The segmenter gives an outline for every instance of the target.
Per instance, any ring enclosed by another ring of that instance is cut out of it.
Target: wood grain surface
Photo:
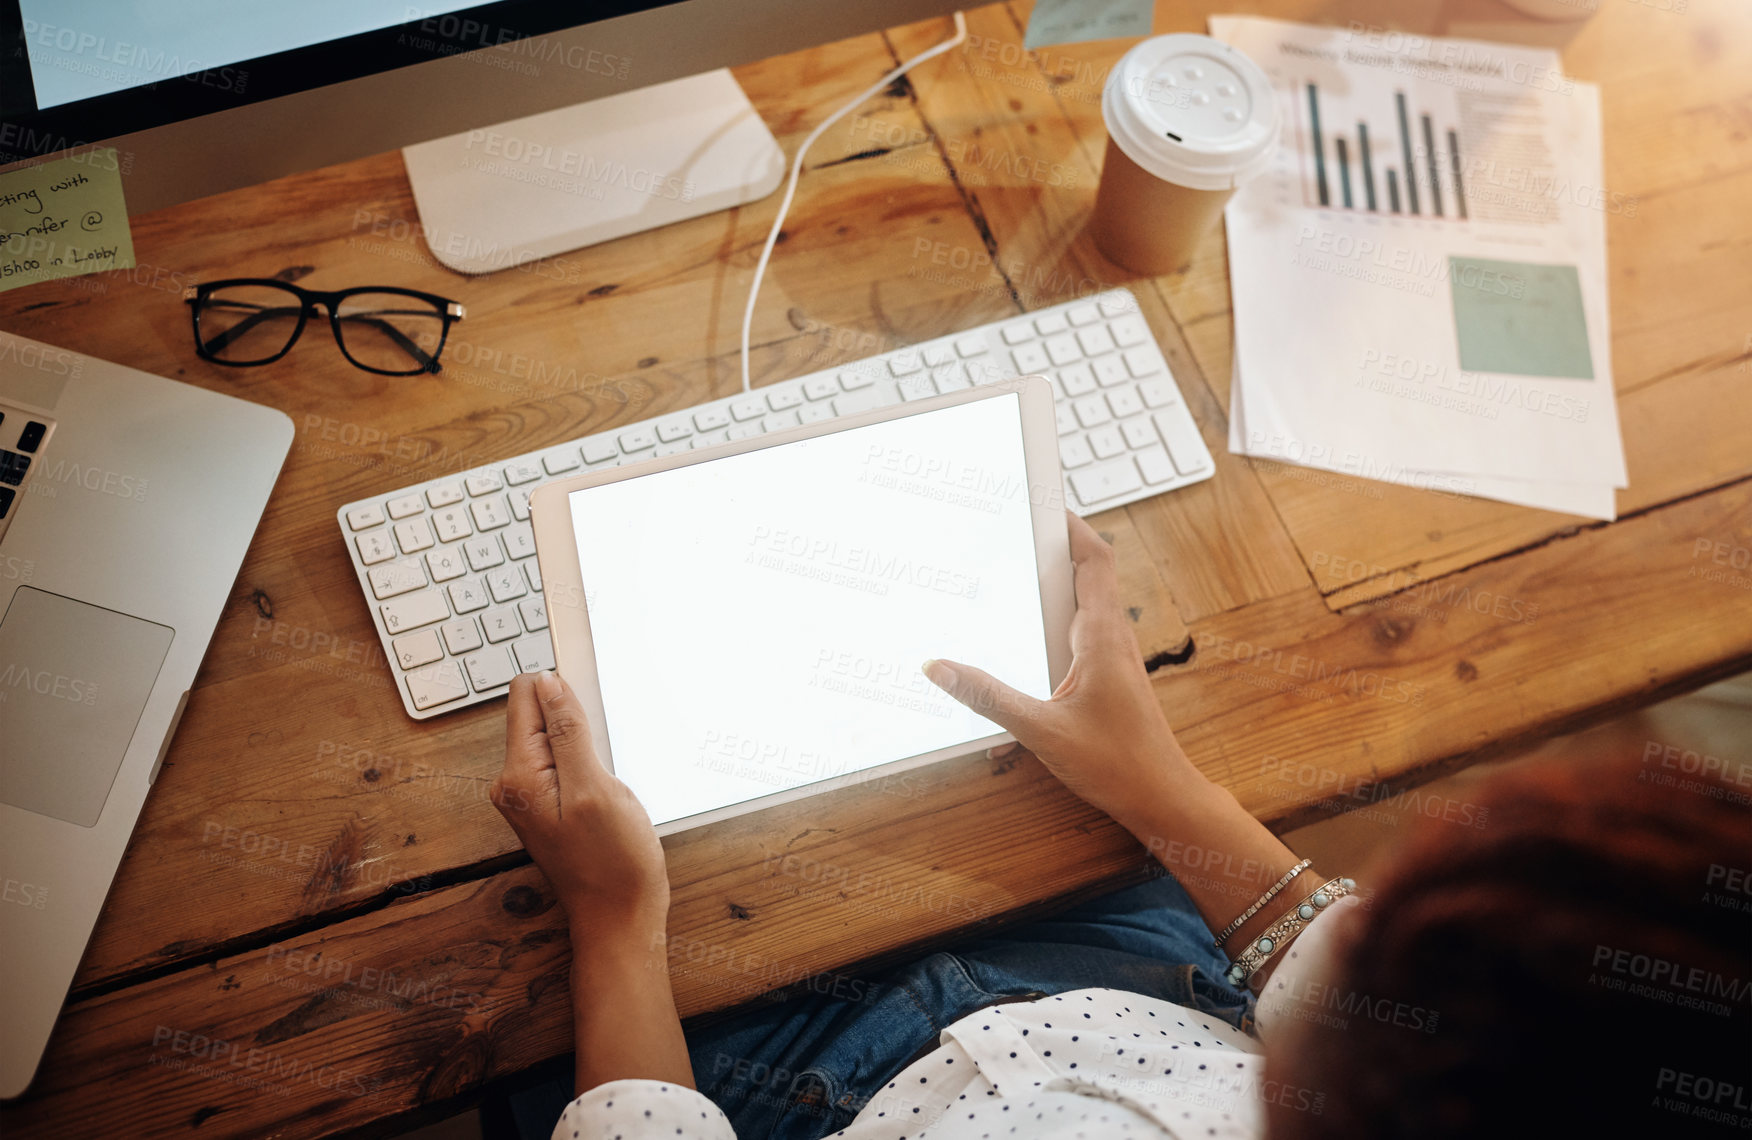
[[[298,435],[32,1090],[0,1112],[9,1137],[85,1136],[118,1120],[143,1136],[319,1136],[383,1129],[423,1106],[464,1104],[487,1084],[568,1050],[566,940],[547,888],[485,797],[503,752],[500,702],[416,724],[404,715],[333,517],[338,504],[736,391],[740,309],[778,197],[484,278],[439,268],[425,248],[400,157],[390,153],[133,218],[138,268],[0,293],[0,328],[284,409]],[[1752,16],[1732,0],[1693,0],[1684,13],[1624,1],[1562,28],[1525,21],[1494,0],[1407,5],[1286,0],[1244,7],[1290,18],[1560,39],[1570,73],[1602,84],[1608,186],[1638,201],[1634,216],[1609,216],[1614,368],[1632,482],[1613,525],[1255,462],[1226,452],[1231,325],[1223,238],[1212,233],[1186,272],[1138,280],[1102,259],[1084,232],[1104,146],[1098,91],[1125,40],[1022,53],[1026,2],[969,11],[969,45],[921,68],[827,132],[812,153],[762,292],[753,335],[757,385],[1123,284],[1135,291],[1218,464],[1214,480],[1092,519],[1118,550],[1126,604],[1168,716],[1197,765],[1278,828],[1358,804],[1357,789],[1410,797],[1429,777],[1752,665],[1752,583],[1716,564],[1717,551],[1752,548]],[[1028,761],[970,758],[670,839],[670,959],[684,1015],[722,1010],[786,986],[855,987],[884,962],[1147,875],[1143,849]],[[354,370],[317,334],[273,366],[220,370],[195,359],[181,288],[204,278],[278,275],[319,289],[380,282],[436,292],[467,304],[439,377],[388,379]],[[846,98],[949,31],[943,19],[739,67],[737,77],[787,152]],[[1200,30],[1210,6],[1161,4],[1157,31]],[[683,684],[710,685],[680,646],[674,664]]]

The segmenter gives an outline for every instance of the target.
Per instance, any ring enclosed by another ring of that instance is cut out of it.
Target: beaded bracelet
[[[1217,935],[1213,943],[1213,949],[1222,950],[1224,942],[1284,888],[1292,880],[1311,865],[1312,859],[1304,859],[1279,880],[1245,911]]]
[[[1223,974],[1231,986],[1239,989],[1246,985],[1265,962],[1297,936],[1318,913],[1356,888],[1355,881],[1347,877],[1337,877],[1329,881],[1280,918],[1235,958]]]

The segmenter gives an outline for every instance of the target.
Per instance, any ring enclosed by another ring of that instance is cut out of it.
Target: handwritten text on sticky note
[[[134,253],[115,149],[101,148],[0,175],[0,291],[63,277],[135,266]]]
[[[1025,33],[1025,49],[1032,50],[1058,44],[1107,39],[1144,37],[1151,34],[1154,9],[1153,0],[1036,0]]]

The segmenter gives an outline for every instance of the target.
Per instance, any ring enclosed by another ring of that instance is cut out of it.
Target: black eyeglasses
[[[184,298],[191,308],[197,355],[227,367],[267,364],[282,358],[297,340],[318,305],[326,309],[333,334],[345,357],[358,368],[381,375],[411,375],[440,372],[439,358],[452,323],[466,316],[462,304],[434,295],[395,287],[364,287],[325,292],[312,291],[274,279],[224,279],[184,290]]]

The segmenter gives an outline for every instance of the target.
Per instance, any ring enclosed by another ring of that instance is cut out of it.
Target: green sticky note
[[[1557,378],[1594,379],[1578,272],[1572,265],[1546,265],[1450,256],[1450,286],[1462,370]]]
[[[1024,47],[1029,50],[1057,44],[1117,38],[1145,37],[1152,32],[1153,0],[1036,0],[1026,30]]]
[[[135,266],[134,253],[115,148],[101,148],[0,175],[0,291],[48,280]]]

